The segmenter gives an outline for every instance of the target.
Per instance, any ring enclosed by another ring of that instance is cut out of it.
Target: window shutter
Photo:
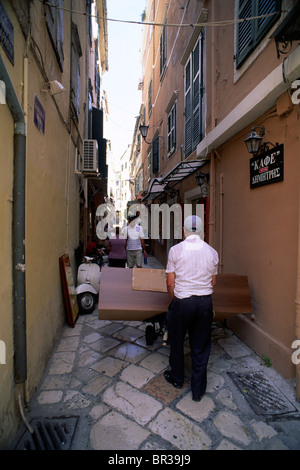
[[[176,132],[177,134],[176,125],[176,121],[177,103],[175,102],[169,114],[168,115],[168,156],[169,156],[175,151],[176,145]]]
[[[163,73],[165,69],[167,60],[167,28],[168,27],[164,26],[163,27],[160,39],[160,77],[162,78]],[[165,20],[165,23],[167,23],[167,17]]]
[[[152,78],[149,84],[148,91],[148,115],[150,118],[150,116],[152,112]]]
[[[192,152],[192,102],[191,89],[192,91],[191,84],[191,60],[189,60],[185,68],[185,154],[188,155]]]
[[[237,45],[237,64],[241,63],[251,50],[253,42],[253,34],[252,21],[245,21],[238,24]],[[252,3],[255,3],[251,0],[239,0],[239,11],[238,18],[240,19],[249,17],[253,16],[252,13]]]
[[[63,7],[63,0],[53,0],[53,7],[46,5],[46,13],[45,11],[47,29],[58,62],[61,72],[63,72],[64,53],[63,52],[63,10],[54,7]]]
[[[72,23],[72,37],[71,60],[72,60],[71,67],[71,99],[77,118],[79,114],[79,105],[80,83],[80,72],[79,59],[82,55],[82,51],[77,27],[75,23]]]
[[[238,68],[264,37],[268,31],[277,20],[280,15],[281,7],[281,0],[239,0],[238,18],[240,19],[250,17],[260,16],[274,13],[273,15],[263,18],[259,18],[249,21],[245,21],[238,24],[237,29],[237,41],[236,62],[237,68]]]
[[[157,173],[159,170],[159,139],[158,137],[154,139],[152,146],[153,160],[153,164],[152,169],[153,173]]]
[[[200,48],[199,41],[193,53],[193,132],[192,139],[193,145],[192,143],[193,149],[197,144],[200,137],[200,98],[201,100],[200,91],[200,56],[199,52]]]
[[[151,177],[151,166],[152,156],[152,152],[151,150],[148,154],[148,181],[150,181]]]
[[[203,61],[203,50],[204,36],[201,34],[191,54],[188,62],[185,68],[185,155],[187,156],[196,149],[196,147],[203,137],[202,120],[203,122],[204,92]]]
[[[280,5],[280,1],[276,0],[258,0],[258,7],[257,16],[265,15],[271,13],[279,12],[279,14],[270,16],[265,18],[258,19],[257,22],[256,41],[259,41],[266,33],[275,22],[279,16],[281,7]]]

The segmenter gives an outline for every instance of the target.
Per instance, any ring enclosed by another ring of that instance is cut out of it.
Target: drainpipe
[[[209,186],[210,194],[209,192],[210,197],[209,204],[209,244],[213,247],[215,247],[215,151],[211,151],[210,162],[210,175]]]
[[[6,88],[6,101],[12,115],[14,122],[14,152],[13,197],[13,215],[12,236],[13,258],[13,302],[14,356],[14,367],[15,382],[20,384],[25,382],[27,377],[26,330],[25,284],[25,172],[26,150],[26,135],[24,114],[15,91],[2,57],[0,55],[0,80],[4,81]]]
[[[298,249],[297,272],[297,278],[296,295],[295,306],[296,304],[295,325],[295,335],[297,340],[299,340],[300,338],[300,211],[299,209],[298,230]],[[296,400],[300,402],[300,363],[296,364]]]

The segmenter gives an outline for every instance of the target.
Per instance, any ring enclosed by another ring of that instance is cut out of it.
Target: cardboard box
[[[165,270],[143,269],[138,269],[114,268],[102,267],[101,276],[98,311],[99,309],[99,319],[107,320],[136,321],[145,321],[167,311],[171,301],[166,291]],[[219,321],[243,313],[251,313],[252,308],[247,276],[243,276],[234,274],[218,274],[217,281],[213,295],[213,303],[215,314],[214,320]]]
[[[166,279],[166,275],[165,270],[160,269],[138,268],[133,268],[132,281],[132,290],[142,290],[156,292],[167,292]]]

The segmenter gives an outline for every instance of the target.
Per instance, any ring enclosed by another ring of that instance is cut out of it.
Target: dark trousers
[[[126,259],[118,259],[110,258],[109,261],[109,267],[123,267],[125,268],[126,263]]]
[[[172,303],[168,312],[168,330],[170,349],[170,363],[172,376],[175,382],[183,385],[184,377],[184,342],[187,331],[188,332],[191,350],[192,366],[191,388],[193,393],[197,395],[203,395],[206,389],[207,383],[207,367],[211,346],[211,328],[213,316],[212,296],[194,296],[184,299],[174,298]]]

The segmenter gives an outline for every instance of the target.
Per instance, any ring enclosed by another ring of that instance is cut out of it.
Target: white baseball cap
[[[200,233],[202,228],[202,222],[201,218],[195,215],[191,215],[186,218],[184,222],[184,228],[185,228],[187,232],[191,233],[195,232],[196,233]]]

